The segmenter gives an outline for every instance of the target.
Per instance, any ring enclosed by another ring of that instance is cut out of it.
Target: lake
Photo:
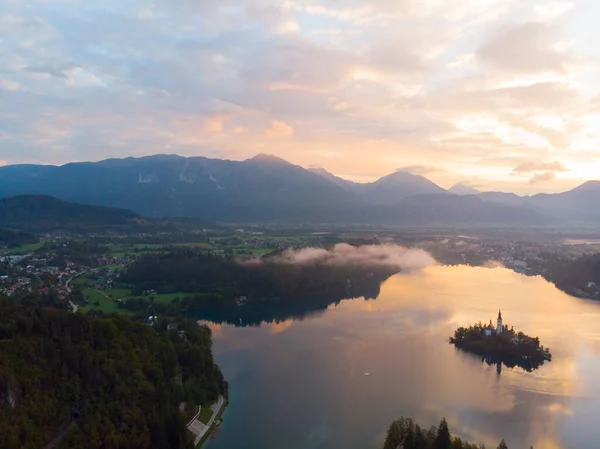
[[[446,416],[452,433],[494,449],[504,437],[510,449],[598,448],[600,405],[600,303],[571,297],[539,277],[527,277],[502,268],[437,267],[396,275],[384,282],[376,300],[359,298],[321,306],[306,300],[306,311],[296,305],[285,320],[286,312],[276,313],[265,308],[246,311],[248,317],[234,318],[238,325],[224,324],[225,312],[209,315],[213,331],[215,360],[221,367],[230,387],[230,401],[219,436],[205,446],[210,449],[381,449],[389,422],[402,416],[410,417],[426,428]],[[489,366],[477,357],[457,351],[447,340],[457,327],[480,321],[495,321],[500,307],[506,324],[540,339],[542,344],[550,348],[554,359],[530,374],[518,368]]]

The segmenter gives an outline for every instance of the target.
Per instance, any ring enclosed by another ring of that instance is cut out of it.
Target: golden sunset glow
[[[328,391],[341,405],[359,403],[369,397],[379,408],[396,402],[411,410],[411,417],[427,426],[431,417],[445,416],[453,432],[469,440],[496,448],[501,436],[505,436],[510,447],[536,447],[554,449],[568,449],[573,427],[596,399],[595,379],[597,375],[596,360],[599,353],[597,322],[600,316],[596,303],[568,296],[540,277],[523,276],[504,268],[487,268],[433,266],[391,277],[383,285],[376,300],[357,298],[330,305],[325,313],[304,317],[297,316],[277,323],[267,322],[245,328],[223,325],[220,332],[215,334],[215,348],[224,350],[224,358],[242,353],[263,359],[260,372],[267,376],[282,376],[284,385],[309,383],[315,391]],[[498,375],[497,366],[484,363],[479,357],[459,352],[448,343],[448,337],[456,327],[495,317],[499,306],[506,324],[536,336],[553,351],[553,360],[534,372],[505,368]],[[527,445],[515,446],[516,435],[525,440]],[[260,356],[268,345],[269,357]],[[570,329],[571,338],[565,338],[565,329]],[[335,382],[329,375],[335,372]]]
[[[334,174],[358,181],[374,180],[399,168],[411,167],[445,188],[460,182],[482,189],[523,193],[563,191],[600,174],[600,87],[597,18],[600,7],[594,0],[516,0],[398,1],[387,0],[227,1],[161,1],[105,2],[101,12],[85,2],[40,2],[4,2],[0,22],[2,66],[0,73],[0,159],[6,163],[59,163],[161,153],[241,159],[266,151],[303,166],[321,166]]]

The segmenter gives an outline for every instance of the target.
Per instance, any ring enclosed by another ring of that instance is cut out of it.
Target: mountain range
[[[600,224],[600,181],[590,181],[568,192],[527,196],[498,192],[479,192],[466,185],[458,185],[449,190],[444,189],[423,176],[397,171],[371,183],[357,183],[340,178],[322,169],[306,169],[274,156],[261,154],[245,161],[238,161],[169,155],[160,155],[138,158],[110,159],[98,162],[71,163],[61,166],[37,165],[16,165],[0,167],[0,199],[17,195],[47,195],[73,202],[128,209],[144,217],[198,217],[219,222],[316,222],[416,226],[494,225],[541,225]]]
[[[45,231],[55,229],[66,230],[84,229],[89,230],[94,228],[101,229],[109,227],[136,226],[144,220],[133,212],[126,210],[108,207],[78,204],[65,201],[50,196],[40,195],[19,195],[14,197],[0,199],[0,228],[33,231]]]

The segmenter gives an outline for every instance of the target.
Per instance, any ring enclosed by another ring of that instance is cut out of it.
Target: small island
[[[545,362],[553,359],[549,349],[540,344],[539,338],[528,336],[522,332],[516,332],[512,326],[509,330],[508,325],[503,325],[502,314],[499,310],[496,328],[492,324],[492,320],[487,326],[480,322],[467,328],[462,326],[456,330],[453,337],[450,337],[449,342],[461,350],[478,355],[489,364],[498,364],[502,363],[511,368],[518,366],[529,372],[535,370]]]

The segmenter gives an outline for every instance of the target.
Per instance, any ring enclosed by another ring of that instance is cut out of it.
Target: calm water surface
[[[212,316],[215,358],[230,384],[230,402],[219,437],[206,445],[210,449],[368,449],[381,447],[389,422],[403,415],[412,417],[424,426],[437,424],[441,416],[446,416],[453,432],[464,438],[494,448],[503,436],[511,449],[518,449],[599,448],[600,431],[600,304],[567,296],[541,278],[526,277],[501,268],[432,267],[422,271],[394,276],[382,285],[380,295],[374,300],[346,300],[318,312],[298,313],[288,319],[248,327],[218,324],[224,317]],[[456,327],[479,321],[495,320],[500,307],[505,323],[540,339],[542,344],[551,348],[554,360],[531,373],[503,367],[500,373],[475,357],[459,352],[447,342]],[[257,323],[261,320],[260,311],[255,311],[251,319]],[[265,311],[265,320],[272,316]]]

